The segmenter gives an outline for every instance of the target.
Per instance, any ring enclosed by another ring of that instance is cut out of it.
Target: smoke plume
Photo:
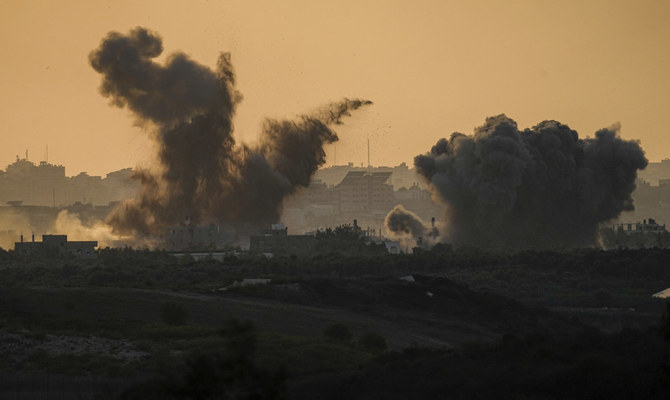
[[[146,240],[138,242],[136,238],[121,236],[113,232],[111,227],[98,219],[89,219],[85,224],[81,217],[75,213],[68,212],[67,210],[62,210],[58,214],[56,219],[48,231],[57,234],[67,234],[68,241],[85,241],[94,240],[98,242],[98,248],[132,246],[139,247],[144,246],[148,247],[156,244]]]
[[[414,213],[405,209],[402,205],[398,205],[385,217],[385,227],[392,233],[394,237],[403,241],[403,245],[412,246],[419,244],[425,244],[432,245],[437,241],[439,234],[436,227],[427,225]]]
[[[104,38],[99,48],[90,54],[90,65],[102,75],[101,94],[110,98],[113,105],[130,109],[140,125],[151,129],[159,148],[159,159],[162,169],[158,174],[143,169],[134,175],[143,184],[139,196],[120,205],[107,220],[117,232],[159,233],[167,226],[178,224],[188,218],[194,223],[212,222],[259,225],[278,221],[283,200],[301,186],[307,186],[313,173],[325,162],[324,145],[339,140],[331,125],[341,124],[341,118],[371,101],[347,99],[293,120],[265,120],[259,143],[253,147],[236,143],[233,136],[233,120],[236,106],[243,98],[235,88],[235,76],[229,55],[224,53],[219,58],[216,72],[181,53],[171,54],[162,66],[152,60],[163,52],[162,39],[155,33],[139,27],[124,35],[112,31]]]
[[[615,218],[622,212],[634,209],[631,194],[635,188],[637,170],[646,168],[647,161],[639,143],[618,138],[619,125],[597,131],[594,138],[579,139],[577,132],[556,121],[544,121],[531,129],[519,130],[515,121],[502,114],[489,119],[470,136],[454,132],[449,139],[440,139],[430,152],[415,158],[416,170],[428,181],[434,199],[445,204],[445,215],[442,227],[443,239],[457,245],[518,248],[544,248],[586,246],[596,244],[599,223]]]
[[[13,231],[0,231],[0,248],[7,249],[14,248],[14,243],[19,241],[22,234],[25,241],[35,240],[40,241],[43,234],[66,234],[69,241],[87,241],[91,240],[98,241],[98,248],[111,247],[119,247],[131,245],[136,247],[143,246],[149,247],[155,245],[146,238],[139,243],[137,238],[121,236],[113,233],[111,228],[99,219],[92,216],[85,216],[80,213],[63,209],[56,214],[49,211],[38,213],[28,207],[4,207],[0,216],[0,226],[11,226]]]

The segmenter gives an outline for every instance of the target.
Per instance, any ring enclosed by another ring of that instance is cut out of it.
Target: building
[[[314,250],[316,242],[316,238],[312,235],[288,235],[288,229],[285,225],[281,224],[273,224],[270,229],[265,231],[260,235],[250,236],[250,252],[260,254],[284,254],[307,255],[311,254]]]
[[[305,233],[329,226],[339,226],[356,218],[363,226],[381,229],[384,225],[385,217],[394,206],[401,205],[425,219],[443,212],[443,205],[435,204],[431,199],[431,193],[418,182],[419,178],[414,169],[409,169],[405,163],[394,167],[375,167],[361,168],[350,166],[336,166],[318,170],[309,186],[298,190],[284,201],[281,219],[289,225],[294,233]]]
[[[189,224],[172,227],[167,229],[163,238],[163,244],[167,250],[219,250],[231,246],[235,238],[235,231],[231,226],[223,227],[219,225],[211,224],[207,226],[193,226]]]
[[[602,240],[606,248],[666,248],[670,247],[670,234],[666,229],[664,224],[658,224],[654,219],[650,218],[636,223],[617,223],[612,226],[612,230],[606,230],[602,232]]]
[[[27,156],[23,159],[17,157],[15,162],[7,166],[5,171],[0,171],[0,204],[19,204],[37,206],[61,207],[77,203],[97,205],[103,205],[133,197],[138,190],[139,184],[132,179],[132,170],[129,168],[109,173],[105,178],[98,176],[90,176],[84,172],[72,177],[66,177],[65,167],[61,165],[55,165],[42,161],[36,164],[28,160]]]
[[[95,249],[98,245],[97,241],[67,241],[67,235],[42,235],[42,242],[35,242],[33,234],[31,242],[24,242],[21,234],[21,242],[16,242],[14,248],[15,252],[21,255],[59,256],[70,255],[83,258],[96,258]]]
[[[390,240],[384,237],[378,236],[371,236],[366,238],[368,243],[368,244],[373,243],[377,245],[383,244],[385,246],[386,250],[389,254],[400,254],[401,250],[399,241]]]
[[[380,213],[385,216],[394,204],[394,196],[393,185],[386,183],[391,176],[392,172],[375,172],[369,173],[365,171],[350,171],[344,178],[335,188],[339,196],[339,212],[344,215],[351,214],[371,214]]]
[[[659,162],[649,162],[646,168],[637,172],[639,178],[644,180],[654,186],[660,185],[662,180],[667,180],[670,176],[670,159],[665,159]]]
[[[612,228],[616,231],[621,230],[625,233],[630,234],[655,233],[662,233],[667,232],[665,225],[658,224],[654,219],[650,218],[636,223],[623,223],[615,224]]]
[[[0,177],[0,202],[5,203],[11,201],[21,201],[25,204],[35,205],[52,206],[63,203],[63,198],[66,184],[65,167],[58,165],[53,165],[43,161],[36,165],[26,159],[21,159],[17,156],[16,161],[12,164],[8,165],[5,172]]]
[[[423,188],[425,180],[417,173],[415,168],[410,168],[404,162],[396,166],[392,167],[381,166],[373,167],[354,166],[352,162],[347,165],[336,165],[319,169],[314,175],[314,179],[321,181],[330,187],[336,185],[343,180],[348,173],[353,171],[373,173],[378,172],[392,172],[389,183],[393,185],[395,191],[405,187],[410,187],[417,184]]]

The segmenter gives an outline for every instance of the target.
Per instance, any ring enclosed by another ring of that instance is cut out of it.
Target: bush
[[[348,342],[352,339],[353,335],[349,327],[342,324],[332,324],[325,328],[324,332],[324,336],[330,340],[341,342]]]
[[[359,343],[365,350],[370,352],[374,354],[380,354],[384,352],[387,348],[387,343],[385,338],[381,335],[377,333],[373,332],[368,332],[363,335],[359,338]]]
[[[176,303],[168,302],[163,304],[161,308],[161,320],[165,323],[169,325],[184,325],[186,321],[187,315],[186,309],[182,306]]]

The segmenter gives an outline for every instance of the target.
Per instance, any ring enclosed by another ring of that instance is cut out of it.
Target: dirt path
[[[6,298],[14,297],[22,313],[38,315],[61,315],[68,318],[91,319],[98,318],[160,322],[160,307],[167,301],[177,301],[188,310],[189,323],[218,326],[228,318],[249,319],[262,331],[275,332],[280,334],[314,336],[321,335],[326,326],[336,322],[349,326],[356,337],[369,330],[385,336],[390,348],[402,348],[411,346],[451,347],[467,341],[492,339],[494,335],[485,328],[457,320],[437,320],[433,314],[392,309],[379,313],[372,313],[358,310],[354,311],[326,305],[301,305],[260,298],[242,296],[238,294],[218,293],[211,294],[126,288],[28,288],[22,293],[0,293]]]

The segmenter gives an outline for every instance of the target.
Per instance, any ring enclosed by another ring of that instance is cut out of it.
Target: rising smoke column
[[[401,205],[397,205],[387,215],[384,222],[386,228],[398,239],[404,242],[402,247],[407,247],[417,245],[420,240],[422,244],[434,245],[439,238],[439,232],[435,226],[429,226],[421,220],[421,218],[411,211],[407,210]]]
[[[631,194],[635,188],[636,170],[645,168],[648,163],[638,142],[624,140],[618,137],[619,126],[598,130],[593,138],[579,139],[577,132],[556,121],[545,121],[530,129],[520,131],[515,121],[503,115],[488,118],[483,126],[476,128],[473,136],[455,133],[448,139],[440,139],[430,152],[414,158],[418,173],[427,179],[434,198],[444,204],[446,210],[442,226],[444,239],[457,245],[470,245],[486,247],[541,248],[584,246],[596,244],[599,223],[615,218],[623,211],[634,209]]]
[[[298,187],[308,185],[313,174],[325,161],[324,145],[338,140],[337,134],[329,127],[341,123],[341,118],[371,101],[346,99],[293,121],[266,120],[259,142],[255,147],[236,144],[233,135],[233,119],[236,106],[243,98],[235,89],[235,77],[229,54],[221,54],[215,71],[192,60],[182,53],[171,54],[163,66],[152,60],[163,52],[162,39],[155,33],[139,26],[126,35],[110,32],[89,56],[91,66],[102,75],[101,94],[110,98],[113,105],[130,109],[134,113],[138,124],[151,130],[158,145],[162,171],[158,174],[145,170],[136,171],[135,177],[143,184],[138,198],[122,203],[107,220],[117,232],[159,233],[167,226],[179,224],[187,217],[194,223],[219,222],[254,224],[267,224],[278,220],[283,200]]]
[[[401,205],[397,205],[387,216],[385,220],[385,226],[394,233],[409,236],[413,238],[425,237],[429,233],[430,229],[416,214],[406,209]]]

